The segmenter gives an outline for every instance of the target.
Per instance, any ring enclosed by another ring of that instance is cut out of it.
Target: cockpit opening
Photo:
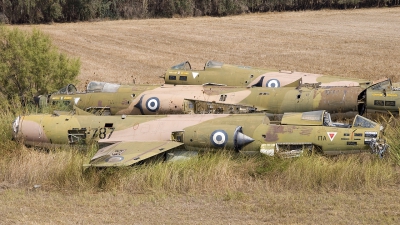
[[[92,81],[88,83],[86,90],[88,93],[97,92],[117,92],[120,86],[119,84],[108,83],[104,82],[102,82]]]
[[[373,128],[377,126],[377,123],[374,122],[366,118],[359,115],[357,115],[354,120],[353,125],[353,127],[358,127],[369,128]]]
[[[333,127],[350,128],[351,126],[350,124],[346,124],[337,122],[332,122],[332,121],[330,113],[326,112],[324,112],[323,121],[323,125],[326,126]]]
[[[68,85],[60,89],[57,93],[58,94],[76,94],[77,90],[77,88],[72,84],[68,84]]]
[[[205,67],[206,68],[220,68],[222,67],[224,63],[210,60],[206,62]]]
[[[183,70],[188,71],[192,70],[191,63],[190,65],[189,61],[186,61],[173,66],[169,69],[176,70]],[[223,68],[221,67],[225,64],[224,63],[216,61],[210,60],[205,63],[204,70],[206,70],[208,68]]]
[[[381,82],[375,84],[369,87],[369,89],[376,90],[382,90],[387,89],[387,88],[392,86],[391,81],[392,80],[388,79],[386,80],[385,80]]]

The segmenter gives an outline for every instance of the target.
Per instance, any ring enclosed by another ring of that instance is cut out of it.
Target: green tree
[[[80,59],[70,59],[64,54],[59,52],[57,48],[51,44],[51,38],[35,28],[31,33],[20,31],[18,28],[10,29],[0,25],[0,94],[9,100],[15,97],[19,98],[23,104],[32,101],[34,96],[42,94],[47,94],[57,90],[66,84],[74,82],[80,70]]]

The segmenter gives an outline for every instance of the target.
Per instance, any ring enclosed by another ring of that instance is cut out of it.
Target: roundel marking
[[[159,109],[160,103],[159,99],[156,97],[153,97],[149,98],[146,102],[146,107],[149,111],[154,112],[155,112]]]
[[[280,87],[280,83],[279,80],[275,79],[271,79],[266,82],[266,87],[274,87],[272,88]]]
[[[212,144],[215,146],[220,147],[221,147],[225,146],[228,140],[228,136],[226,132],[223,130],[215,130],[211,135],[210,139]]]

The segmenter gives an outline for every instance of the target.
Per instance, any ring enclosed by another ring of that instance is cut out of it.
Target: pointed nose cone
[[[254,139],[240,132],[237,134],[236,141],[236,149],[239,150],[246,145],[254,141]]]

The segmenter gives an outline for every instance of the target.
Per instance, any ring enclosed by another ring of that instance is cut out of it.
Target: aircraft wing
[[[155,142],[118,142],[110,145],[106,147],[100,149],[91,160],[89,164],[83,167],[107,167],[128,166],[162,153],[182,145],[184,144],[180,142],[170,141],[157,141]]]

